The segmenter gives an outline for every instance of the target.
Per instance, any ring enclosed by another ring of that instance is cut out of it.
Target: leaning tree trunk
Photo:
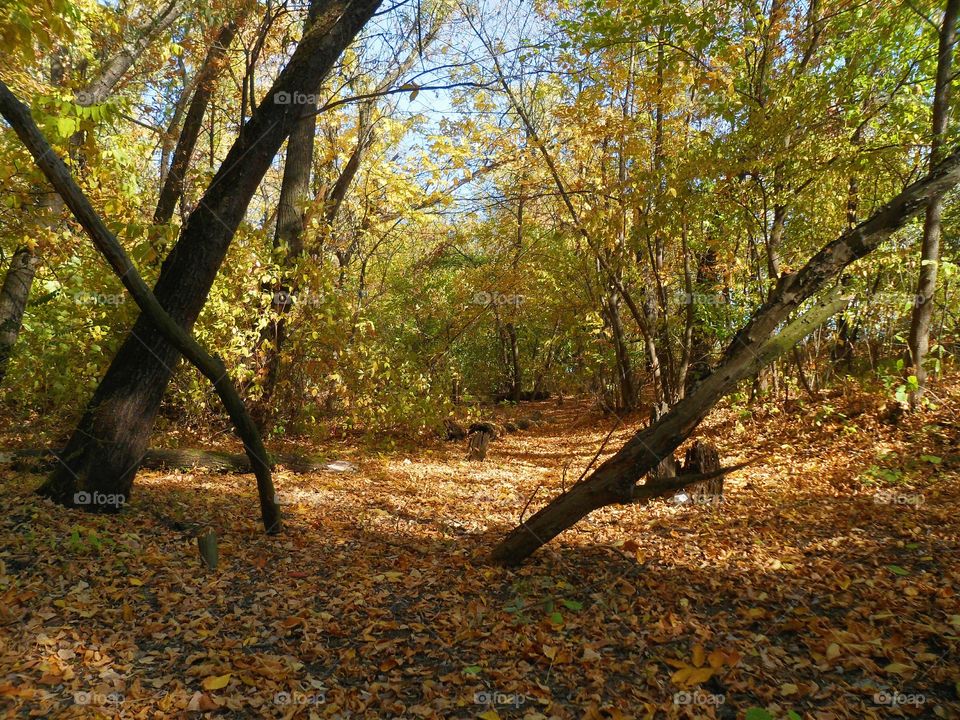
[[[518,564],[543,545],[595,509],[611,504],[629,503],[662,495],[676,488],[653,483],[637,487],[636,482],[684,441],[719,400],[745,379],[795,345],[812,330],[849,304],[850,298],[833,298],[816,303],[812,309],[775,332],[801,304],[819,292],[848,265],[869,253],[922,209],[935,197],[955,186],[960,179],[960,152],[955,152],[923,179],[909,186],[870,218],[826,245],[797,273],[783,276],[770,296],[732,340],[721,363],[657,423],[637,433],[616,453],[602,464],[588,477],[552,501],[527,521],[513,530],[493,551],[493,560],[507,564]]]
[[[270,470],[268,456],[255,426],[247,412],[221,361],[208,354],[192,337],[189,331],[177,324],[164,310],[144,282],[123,248],[93,209],[86,197],[73,180],[68,170],[35,125],[27,107],[17,100],[2,81],[0,81],[0,112],[24,143],[45,175],[71,210],[147,318],[162,336],[189,359],[211,382],[227,410],[245,447],[251,465],[256,475],[264,525],[267,533],[278,533],[281,528],[280,514]],[[126,500],[127,494],[98,493],[95,488],[84,487],[67,502],[76,505],[83,494],[85,509],[96,512],[118,512]],[[105,504],[97,500],[100,495],[108,499]]]
[[[271,100],[292,99],[317,93],[322,82],[340,55],[379,7],[383,0],[355,0],[347,3],[328,0],[321,4],[321,17],[306,34],[270,91],[244,126],[163,265],[153,294],[176,323],[189,330],[197,319],[248,204],[285,138],[300,118],[299,105]],[[164,338],[147,316],[141,315],[118,351],[68,443],[62,466],[52,474],[38,492],[65,504],[71,502],[78,484],[92,491],[129,495],[138,464],[146,449],[164,391],[181,353]]]
[[[929,349],[929,336],[936,289],[943,202],[941,195],[932,200],[926,208],[918,285],[909,334],[906,372],[915,375],[918,387],[910,396],[910,405],[915,408],[922,398],[925,389],[926,373],[923,363]],[[956,23],[960,0],[948,0],[944,14],[940,34],[936,83],[932,111],[932,135],[930,157],[931,168],[940,158],[949,118],[950,85],[952,73]]]

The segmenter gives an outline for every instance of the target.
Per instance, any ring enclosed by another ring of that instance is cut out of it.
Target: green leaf
[[[774,720],[773,716],[765,709],[757,707],[751,707],[746,711],[745,720]]]
[[[802,720],[802,718],[799,714],[792,710],[788,711],[787,716],[788,720]]]
[[[60,117],[56,119],[56,125],[58,134],[62,137],[67,138],[72,136],[76,129],[76,123],[73,118],[65,117]]]
[[[471,665],[473,666],[468,666],[463,669],[463,672],[470,675],[475,675],[479,674],[482,670],[481,666]]]
[[[552,624],[559,625],[563,624],[563,618],[561,613],[557,612],[552,612],[549,617]]]
[[[932,455],[927,455],[925,454],[920,456],[920,460],[923,461],[928,462],[932,464],[939,464],[942,462],[942,458],[938,456]]]
[[[889,570],[893,573],[899,576],[906,576],[910,574],[909,571],[900,566],[896,565],[888,565],[887,568]]]
[[[570,610],[575,611],[580,611],[583,607],[583,603],[575,600],[563,599],[562,602],[565,607]]]

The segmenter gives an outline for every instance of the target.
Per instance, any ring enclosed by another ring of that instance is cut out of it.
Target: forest
[[[810,720],[960,717],[960,300],[960,137],[956,97],[957,0],[0,0],[0,716],[14,718],[429,718]]]

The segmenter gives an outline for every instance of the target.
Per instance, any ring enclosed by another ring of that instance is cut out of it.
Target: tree
[[[943,211],[943,197],[938,195],[929,203],[925,213],[919,275],[909,334],[905,372],[916,377],[916,388],[910,395],[910,405],[915,408],[923,397],[927,375],[924,364],[929,348],[930,327],[937,284],[937,274],[940,257],[941,218]],[[947,0],[940,29],[934,93],[932,105],[932,127],[929,162],[931,168],[941,159],[948,122],[957,16],[960,0]]]
[[[27,108],[15,98],[4,83],[0,80],[0,112],[16,131],[58,193],[83,226],[98,249],[136,301],[140,308],[166,340],[187,357],[211,382],[223,401],[246,448],[251,466],[257,477],[263,524],[268,533],[278,533],[281,528],[280,511],[272,481],[268,457],[255,425],[247,412],[222,362],[208,354],[197,342],[166,313],[142,279],[121,245],[105,225],[70,175],[64,163],[54,152],[33,121]],[[124,500],[99,503],[100,493],[91,495],[93,502],[83,503],[86,508],[95,511],[116,512],[122,507]]]
[[[712,407],[741,381],[793,347],[812,330],[849,303],[850,298],[827,298],[777,331],[804,302],[820,292],[852,262],[867,255],[936,197],[960,182],[960,152],[955,152],[921,180],[909,186],[865,221],[826,245],[797,273],[784,275],[768,299],[738,332],[728,347],[722,362],[660,420],[634,435],[622,448],[579,483],[558,497],[512,531],[493,551],[493,559],[506,564],[518,564],[540,547],[593,510],[614,503],[623,504],[656,497],[684,485],[650,483],[637,487],[638,480],[676,449],[695,429]]]
[[[197,319],[248,204],[284,140],[301,117],[301,100],[316,95],[325,76],[381,4],[382,0],[325,0],[318,3],[317,18],[270,89],[266,97],[243,126],[238,137],[181,232],[180,238],[163,264],[154,294],[175,322],[188,331]],[[180,355],[145,315],[141,315],[113,360],[68,443],[60,466],[37,491],[63,504],[71,505],[77,489],[129,496],[136,470],[145,450],[165,388]]]
[[[223,58],[232,42],[238,27],[238,20],[232,19],[223,24],[218,31],[196,76],[192,97],[168,168],[163,168],[163,180],[154,214],[154,223],[165,224],[171,220],[178,201],[182,199],[185,177],[202,125],[203,120]]]
[[[103,103],[136,61],[184,12],[187,3],[183,0],[168,0],[159,13],[140,26],[128,30],[118,51],[104,63],[97,75],[77,93],[77,104],[87,107]],[[42,262],[32,246],[26,245],[17,249],[12,258],[0,290],[0,382],[5,374],[8,361],[19,336],[27,303],[36,273]],[[56,193],[42,195],[38,204],[47,224],[57,225],[63,205]],[[53,55],[52,83],[56,86],[63,84],[64,76],[61,53],[56,51]],[[78,132],[72,139],[73,145],[79,145],[82,137]]]

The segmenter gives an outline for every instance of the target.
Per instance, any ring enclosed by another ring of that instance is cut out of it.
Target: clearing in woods
[[[497,417],[543,415],[531,429],[494,440],[485,463],[467,462],[465,440],[379,455],[344,446],[321,448],[359,464],[358,473],[276,474],[287,529],[279,538],[262,534],[252,475],[144,472],[131,503],[120,516],[104,517],[56,510],[34,494],[32,478],[4,471],[0,553],[0,663],[15,680],[0,688],[3,707],[51,717],[177,717],[191,709],[225,717],[568,718],[741,717],[755,704],[783,712],[773,717],[956,717],[959,559],[957,383],[944,384],[940,407],[885,426],[875,397],[854,388],[788,415],[763,407],[751,415],[725,405],[712,414],[697,436],[718,444],[724,465],[756,457],[755,464],[728,477],[722,505],[681,506],[669,501],[599,510],[515,571],[489,565],[486,556],[536,490],[532,511],[578,478],[614,422],[583,401],[526,403]],[[219,536],[220,566],[215,572],[201,567],[194,537],[208,527]],[[607,445],[616,449],[641,419],[630,417]]]

